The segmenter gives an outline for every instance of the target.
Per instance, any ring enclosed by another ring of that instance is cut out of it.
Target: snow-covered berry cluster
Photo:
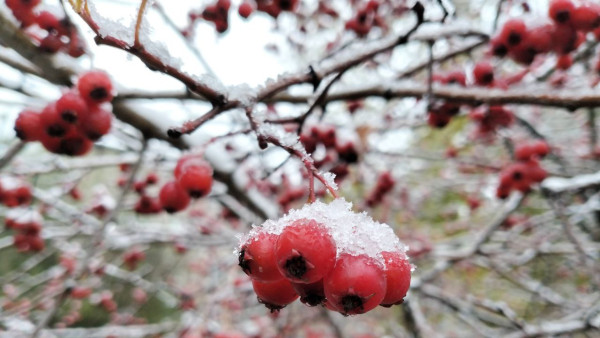
[[[25,210],[22,208],[15,208],[8,211],[5,220],[5,227],[9,230],[14,230],[13,243],[16,248],[19,252],[38,252],[44,250],[45,244],[41,236],[42,224],[42,218],[38,212]]]
[[[15,123],[14,130],[20,139],[27,142],[38,141],[50,152],[72,156],[79,156],[87,153],[93,148],[93,143],[109,132],[112,124],[112,112],[104,105],[112,100],[112,82],[106,73],[99,71],[91,71],[82,75],[77,82],[77,89],[66,92],[57,100],[48,104],[41,112],[30,110],[25,110],[20,113]]]
[[[352,205],[341,198],[327,204],[318,201],[305,205],[302,209],[294,210],[278,220],[269,220],[259,227],[254,227],[250,233],[242,237],[237,251],[239,264],[245,273],[251,277],[254,290],[260,302],[273,311],[279,310],[297,299],[309,306],[321,305],[345,315],[364,314],[379,305],[388,306],[401,303],[409,289],[412,267],[406,254],[407,247],[402,244],[389,226],[374,221],[365,213],[356,213],[351,210]]]

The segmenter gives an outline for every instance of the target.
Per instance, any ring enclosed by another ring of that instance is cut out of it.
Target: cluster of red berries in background
[[[24,29],[36,25],[47,33],[45,36],[38,36],[31,31],[30,35],[39,42],[39,47],[42,51],[50,53],[55,53],[61,50],[73,57],[79,57],[85,53],[85,47],[84,42],[73,24],[67,18],[61,19],[57,18],[54,14],[48,11],[35,11],[37,6],[42,0],[6,0],[6,5],[12,12],[14,16],[21,24]]]
[[[499,57],[508,56],[515,61],[527,65],[532,63],[536,55],[553,52],[559,55],[558,67],[567,69],[573,61],[568,54],[575,50],[585,39],[585,33],[593,31],[598,39],[600,35],[600,4],[590,1],[580,1],[577,6],[572,0],[551,0],[549,8],[549,16],[552,22],[541,23],[528,26],[522,19],[514,18],[505,22],[499,33],[491,40],[491,49],[493,54]]]
[[[517,190],[523,193],[529,192],[533,184],[541,182],[547,177],[547,173],[540,165],[539,160],[549,154],[550,149],[547,143],[541,140],[537,140],[531,142],[518,145],[515,149],[515,158],[516,162],[512,163],[503,169],[500,174],[500,183],[497,189],[497,197],[504,199],[508,197],[513,190]]]
[[[378,205],[389,192],[393,189],[395,185],[395,181],[390,172],[386,171],[381,173],[378,178],[375,186],[369,195],[366,200],[366,204],[370,207]]]
[[[18,209],[13,209],[8,212],[5,219],[5,225],[6,229],[13,230],[15,231],[13,239],[13,243],[16,249],[20,252],[38,252],[43,250],[45,246],[44,241],[41,236],[42,224],[42,219],[38,212],[30,211],[16,208]]]
[[[0,203],[4,204],[7,207],[11,208],[19,206],[24,206],[30,204],[33,198],[32,191],[30,185],[23,181],[12,177],[0,177]]]
[[[299,298],[301,302],[309,306],[321,305],[345,315],[364,314],[379,305],[388,307],[402,302],[409,288],[412,268],[405,253],[405,249],[388,226],[374,222],[366,215],[352,213],[349,204],[342,200],[337,200],[328,205],[317,202],[304,206],[302,210],[295,210],[277,221],[268,221],[261,227],[255,227],[248,236],[241,241],[238,258],[240,267],[252,280],[252,284],[259,301],[272,311],[277,311]]]
[[[174,180],[168,182],[163,185],[159,193],[159,200],[163,209],[169,213],[177,212],[186,208],[189,204],[192,198],[199,198],[208,195],[211,190],[213,178],[213,170],[209,163],[204,160],[200,155],[193,154],[189,154],[181,157],[178,161],[174,170]]]
[[[381,16],[377,12],[379,8],[379,1],[375,0],[370,0],[361,8],[357,12],[354,17],[348,20],[345,25],[346,30],[353,31],[357,36],[362,37],[366,36],[374,26],[375,27],[387,28],[387,25]]]
[[[189,12],[189,25],[181,32],[185,36],[190,36],[196,21],[200,19],[213,23],[217,32],[222,33],[226,32],[229,27],[229,22],[228,17],[231,4],[231,0],[215,0],[217,1],[205,7],[200,13],[194,12]],[[272,17],[277,18],[281,12],[286,11],[294,12],[299,4],[299,0],[245,0],[238,6],[238,14],[244,18],[248,18],[256,10],[266,13]]]
[[[514,123],[514,113],[510,110],[501,105],[492,105],[488,106],[484,106],[473,109],[469,114],[469,118],[475,122],[477,126],[476,132],[476,136],[485,136],[494,133],[499,128],[504,127],[508,127]]]
[[[25,142],[39,141],[50,152],[72,156],[84,155],[92,149],[93,142],[109,132],[112,124],[112,112],[105,107],[104,103],[110,102],[113,98],[111,81],[105,73],[98,71],[91,71],[82,75],[77,82],[77,89],[66,92],[56,101],[50,103],[40,112],[32,110],[25,110],[20,113],[15,123],[14,128],[18,137]]]

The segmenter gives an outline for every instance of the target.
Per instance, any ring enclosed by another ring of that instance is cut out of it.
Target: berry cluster
[[[497,197],[503,199],[508,197],[513,189],[526,193],[530,191],[532,184],[541,182],[547,177],[547,173],[540,165],[539,160],[547,155],[550,150],[546,142],[538,140],[532,142],[521,144],[515,148],[515,159],[517,162],[511,164],[503,169],[500,174],[500,183],[497,189]]]
[[[22,181],[15,178],[9,177],[0,177],[0,203],[1,203],[10,208],[26,205],[30,204],[33,198],[31,188],[28,184]]]
[[[450,122],[452,118],[460,113],[461,104],[439,101],[432,104],[428,112],[428,123],[431,127],[438,128],[443,128]],[[480,86],[491,86],[502,85],[502,82],[496,83],[494,76],[494,69],[490,62],[482,61],[476,64],[473,69],[473,85]],[[443,74],[434,74],[432,81],[448,85],[458,85],[464,87],[468,85],[466,74],[463,71],[456,70]]]
[[[369,207],[372,207],[379,204],[388,193],[393,189],[395,185],[395,181],[390,172],[384,172],[378,177],[376,185],[367,198],[366,202]]]
[[[357,11],[356,15],[346,22],[345,28],[354,32],[357,36],[362,37],[366,36],[374,26],[382,27],[383,28],[388,27],[383,19],[377,12],[379,8],[380,3],[376,0],[370,0],[361,8]]]
[[[205,8],[202,13],[201,16],[204,20],[212,22],[215,26],[217,32],[221,33],[225,32],[228,28],[228,13],[231,6],[231,0],[217,0],[216,3],[210,5]]]
[[[32,35],[39,40],[39,47],[42,51],[50,53],[55,53],[60,50],[67,52],[71,57],[79,57],[85,53],[85,46],[75,27],[67,18],[59,19],[52,13],[48,11],[36,11],[35,8],[42,0],[6,0],[6,5],[12,12],[15,18],[20,22],[22,27],[25,28],[36,25],[47,33],[44,37],[39,37]]]
[[[15,230],[13,241],[14,245],[19,252],[38,252],[43,250],[45,246],[44,242],[40,235],[42,227],[42,219],[39,213],[18,209],[12,209],[7,214],[5,220],[5,225],[7,229]]]
[[[26,142],[39,141],[50,152],[72,156],[84,155],[92,149],[93,142],[109,132],[112,124],[112,113],[102,105],[112,100],[112,84],[109,78],[105,73],[98,71],[91,71],[82,75],[77,82],[77,90],[72,90],[65,93],[56,101],[50,103],[40,112],[25,110],[20,113],[14,127],[17,137]]]
[[[198,155],[193,154],[189,154],[181,157],[178,161],[174,171],[175,180],[165,183],[162,187],[159,194],[159,200],[163,209],[169,213],[177,212],[186,208],[189,204],[192,198],[199,198],[205,196],[210,192],[212,185],[213,168]]]
[[[514,18],[507,21],[491,42],[492,53],[497,56],[502,57],[507,55],[515,61],[527,65],[532,63],[536,55],[553,52],[559,55],[567,55],[576,49],[585,39],[585,33],[596,30],[596,34],[600,34],[600,5],[589,1],[581,1],[577,7],[572,0],[551,0],[549,8],[549,16],[552,22],[528,26],[522,19]],[[568,58],[559,59],[559,67],[566,67],[571,63]]]
[[[299,298],[301,302],[309,306],[321,305],[345,315],[361,314],[370,311],[378,305],[391,306],[402,302],[409,288],[412,268],[405,253],[406,249],[399,241],[389,226],[375,222],[364,214],[357,214],[351,211],[351,204],[339,199],[327,205],[317,201],[298,210],[294,210],[277,221],[267,221],[260,227],[255,227],[241,242],[238,256],[240,268],[251,277],[254,290],[260,302],[272,311],[277,311]]]
[[[508,127],[514,123],[514,115],[512,111],[500,105],[492,105],[490,106],[484,106],[473,109],[469,114],[469,118],[477,124],[477,128],[476,132],[478,136],[482,136],[491,134],[501,127]]]

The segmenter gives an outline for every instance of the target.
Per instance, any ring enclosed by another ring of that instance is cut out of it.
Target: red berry
[[[83,118],[87,115],[88,108],[85,102],[77,92],[73,91],[69,91],[61,96],[56,102],[56,109],[61,118],[67,122],[71,123],[75,123],[78,119]]]
[[[80,77],[77,83],[77,88],[82,98],[89,104],[94,105],[112,100],[112,83],[107,74],[101,71],[89,71]]]
[[[323,283],[323,279],[316,282],[308,284],[304,283],[292,283],[293,288],[300,297],[300,301],[304,304],[311,306],[315,306],[323,304],[326,300]]]
[[[39,141],[45,131],[42,126],[40,115],[39,113],[29,110],[25,110],[20,113],[15,122],[14,130],[15,130],[17,137],[26,142],[33,141]]]
[[[462,71],[454,71],[447,74],[444,83],[449,84],[457,84],[462,86],[466,86],[466,77],[464,72]]]
[[[327,300],[341,313],[345,315],[361,314],[369,311],[380,304],[386,294],[386,283],[384,271],[374,259],[364,255],[358,256],[354,256],[347,254],[343,254],[339,256],[334,269],[324,278],[324,289]]]
[[[245,242],[240,249],[239,256],[239,264],[243,271],[254,280],[262,282],[273,282],[284,278],[277,266],[277,262],[275,254],[275,248],[277,240],[279,236],[277,235],[265,232],[260,232]]]
[[[99,139],[104,135],[109,134],[112,124],[112,113],[98,106],[94,106],[96,107],[91,107],[89,112],[83,116],[77,124],[80,131],[90,140],[95,141]]]
[[[337,249],[335,242],[324,226],[313,220],[301,219],[284,228],[277,242],[275,252],[279,271],[291,281],[298,283],[313,283],[323,278],[334,267]]]
[[[382,306],[389,306],[401,303],[403,300],[410,286],[411,274],[411,266],[403,252],[381,252],[385,261],[386,293],[381,303]]]
[[[171,181],[163,185],[160,191],[159,196],[160,202],[163,209],[169,213],[172,213],[180,211],[184,209],[188,206],[190,202],[190,198],[187,192],[175,181]]]
[[[41,51],[48,53],[53,54],[57,52],[64,47],[64,42],[62,41],[60,36],[53,34],[48,34],[47,36],[40,41],[40,43],[39,47]]]
[[[600,27],[600,5],[593,3],[586,3],[574,9],[572,12],[570,23],[576,30],[588,32]]]
[[[47,105],[43,110],[40,115],[40,120],[42,125],[48,136],[53,137],[63,137],[71,130],[72,126],[62,118],[59,112],[56,108],[56,104],[54,102]]]
[[[570,0],[551,0],[549,8],[549,17],[559,24],[564,24],[570,21],[572,14],[575,9],[574,3]]]
[[[239,15],[244,18],[248,18],[252,13],[255,10],[249,1],[245,1],[239,6],[238,11]]]
[[[500,36],[502,40],[506,45],[509,49],[519,45],[523,41],[524,41],[527,35],[527,28],[523,20],[514,18],[507,21],[504,25],[501,31]]]
[[[556,63],[556,68],[559,69],[566,70],[570,68],[573,63],[573,59],[571,55],[567,54],[565,54],[559,56]]]
[[[192,198],[198,198],[206,195],[210,192],[212,185],[212,179],[213,171],[211,166],[205,161],[196,157],[195,159],[186,161],[181,167],[179,173],[176,177],[179,184]]]
[[[60,20],[52,13],[47,11],[41,11],[36,17],[36,23],[43,29],[51,33],[58,32],[61,26]]]
[[[296,293],[290,282],[284,278],[274,282],[266,283],[252,280],[252,285],[260,303],[264,304],[269,309],[273,312],[281,309],[294,301],[299,297]]]
[[[535,140],[531,145],[532,149],[533,147],[533,152],[540,157],[545,157],[550,151],[550,149],[548,145],[545,141],[541,140]]]
[[[92,288],[86,287],[76,286],[71,289],[70,296],[71,297],[75,299],[84,299],[90,296],[92,292]]]
[[[60,154],[71,156],[80,156],[85,154],[89,152],[93,147],[93,142],[92,142],[77,130],[73,129],[60,140],[58,147],[54,152]]]
[[[494,69],[492,65],[488,62],[480,62],[475,65],[473,70],[473,74],[476,84],[484,86],[492,84],[494,80]]]

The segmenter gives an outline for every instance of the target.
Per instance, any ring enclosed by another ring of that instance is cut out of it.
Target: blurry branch
[[[411,332],[414,338],[429,337],[439,337],[440,335],[436,334],[434,330],[428,325],[426,318],[421,308],[419,299],[416,293],[406,298],[402,305],[404,320],[408,331]]]
[[[564,193],[575,193],[587,189],[600,190],[600,171],[595,173],[578,175],[570,178],[550,177],[545,179],[541,184],[541,188],[543,193],[548,196]]]
[[[24,148],[26,143],[20,140],[18,140],[12,144],[0,158],[0,169],[1,169],[5,166]]]
[[[0,62],[1,62],[23,73],[27,74],[31,74],[40,77],[44,77],[38,69],[36,69],[34,65],[25,60],[19,56],[20,60],[16,60],[16,56],[11,56],[7,49],[0,48]],[[2,39],[0,36],[0,42]]]
[[[179,327],[180,322],[163,322],[158,324],[136,325],[129,325],[123,326],[109,325],[97,328],[72,328],[50,329],[45,329],[40,332],[42,336],[47,337],[78,338],[84,337],[89,338],[103,338],[111,336],[118,337],[127,337],[131,338],[155,336],[167,333],[171,333]],[[0,338],[13,338],[30,337],[30,334],[26,332],[0,332]]]
[[[60,67],[52,62],[52,56],[48,54],[40,53],[39,48],[31,42],[31,40],[0,11],[0,36],[2,40],[8,48],[12,48],[24,58],[32,62],[36,67],[40,69],[39,73],[47,80],[53,83],[61,85],[71,85],[71,77],[77,72],[72,68],[65,66]],[[169,143],[175,147],[183,150],[191,148],[191,144],[180,139],[169,138],[165,132],[164,128],[146,118],[144,115],[126,103],[115,100],[113,103],[113,112],[116,117],[126,123],[130,124],[142,132],[145,138],[153,138],[165,141]],[[262,218],[267,218],[267,213],[257,200],[252,198],[240,187],[233,180],[232,173],[216,170],[214,174],[215,179],[224,183],[227,185],[229,194],[237,199],[245,206]],[[1,159],[7,158],[5,153]]]
[[[25,59],[29,61],[39,69],[35,74],[40,74],[45,78],[54,83],[65,85],[71,84],[70,77],[75,75],[75,71],[65,66],[63,67],[53,62],[52,58],[47,54],[40,52],[39,48],[30,41],[29,37],[10,20],[6,17],[5,13],[0,13],[0,40],[8,47],[13,49],[17,52]]]
[[[597,149],[598,137],[598,133],[596,123],[596,113],[595,108],[589,108],[588,111],[588,121],[587,121],[589,132],[589,140],[590,152],[593,156],[594,155]]]

